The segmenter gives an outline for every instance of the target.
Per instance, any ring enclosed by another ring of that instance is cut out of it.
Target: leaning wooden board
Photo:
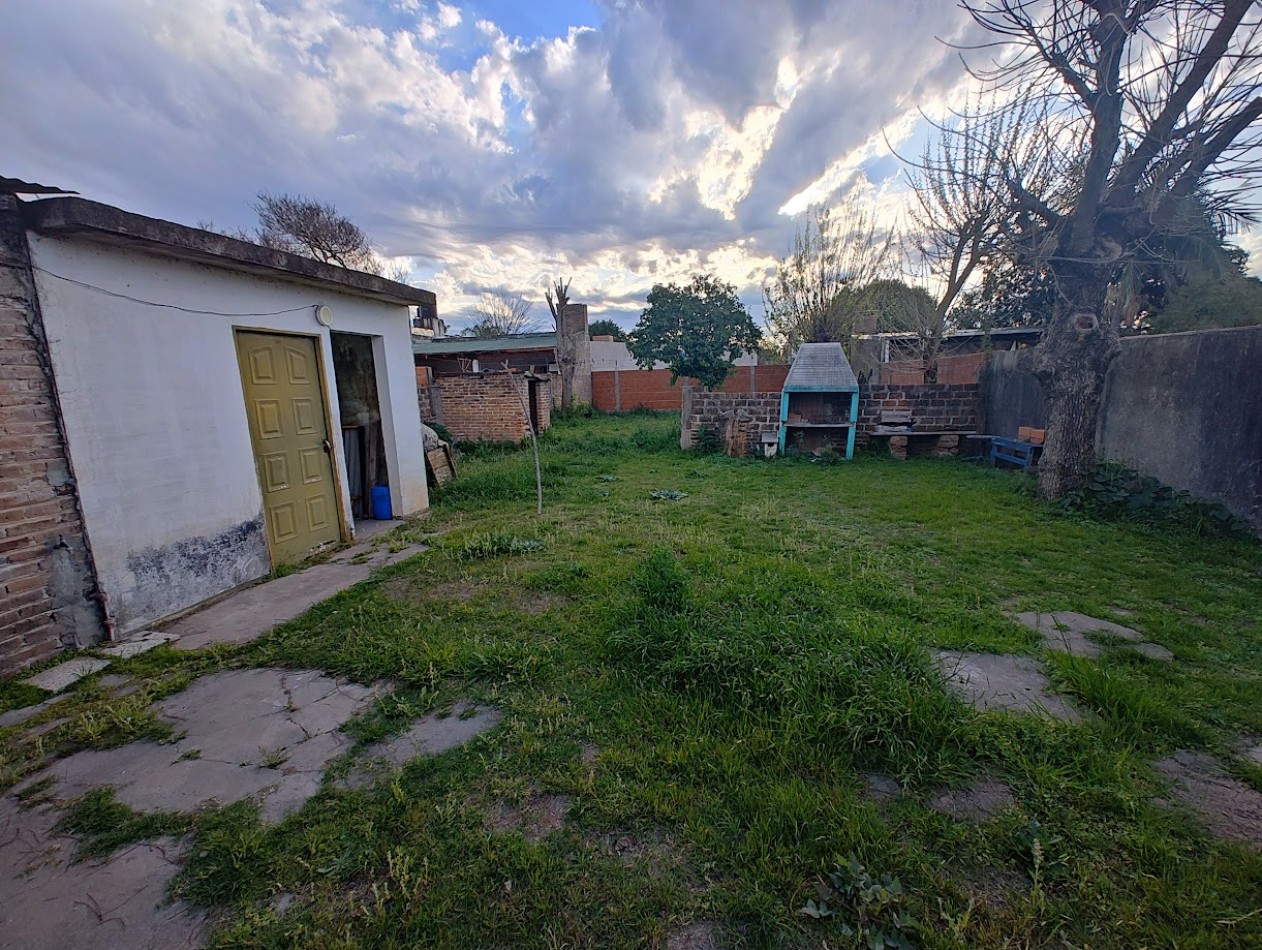
[[[427,467],[431,473],[435,484],[441,486],[455,477],[455,467],[450,448],[444,445],[436,449],[426,452]]]

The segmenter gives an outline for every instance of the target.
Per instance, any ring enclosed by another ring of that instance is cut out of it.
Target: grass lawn
[[[399,684],[396,692],[348,728],[364,743],[404,729],[416,717],[467,698],[501,709],[502,725],[454,751],[412,762],[392,781],[352,792],[326,788],[284,824],[265,828],[247,803],[186,819],[140,820],[98,795],[74,813],[90,841],[118,842],[163,830],[189,830],[196,837],[176,891],[220,912],[217,945],[240,947],[458,947],[697,946],[708,931],[725,946],[867,946],[844,928],[877,930],[923,947],[1262,947],[1262,854],[1244,845],[1214,840],[1188,810],[1152,801],[1166,792],[1149,763],[1179,749],[1207,750],[1260,790],[1262,770],[1231,757],[1239,737],[1262,735],[1262,546],[1076,520],[1032,499],[1023,476],[947,461],[863,458],[837,465],[687,455],[677,449],[677,417],[633,415],[559,423],[542,441],[546,513],[536,517],[531,451],[475,451],[419,527],[433,546],[246,647],[187,655],[163,648],[110,669],[143,675],[150,686],[124,701],[106,701],[86,680],[72,722],[47,738],[53,749],[108,744],[162,732],[144,706],[203,672],[227,666],[283,665]],[[1056,688],[1086,713],[1080,725],[970,708],[947,692],[929,662],[935,647],[1039,656]],[[1176,655],[1171,663],[1119,648],[1096,660],[1047,652],[1008,612],[1067,609],[1132,625]],[[987,775],[1008,784],[1016,805],[981,823],[956,820],[928,807],[933,794]],[[798,913],[841,861],[840,885],[896,878],[901,894],[845,892],[829,901],[838,914],[818,921]],[[868,791],[868,772],[895,778],[902,793],[879,799]],[[10,783],[31,764],[14,752],[1,764]],[[26,700],[22,686],[0,687],[0,708]],[[280,891],[297,896],[282,918],[268,903]],[[652,499],[664,488],[687,496]]]

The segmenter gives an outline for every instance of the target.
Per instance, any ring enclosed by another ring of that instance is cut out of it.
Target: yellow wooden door
[[[315,339],[307,337],[237,331],[236,340],[252,442],[264,500],[264,511],[273,563],[282,564],[300,561],[324,544],[340,541],[335,483]]]

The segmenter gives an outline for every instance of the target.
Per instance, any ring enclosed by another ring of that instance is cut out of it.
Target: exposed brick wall
[[[691,395],[688,418],[681,418],[682,444],[695,445],[703,429],[708,429],[721,437],[732,413],[748,420],[745,426],[746,451],[734,453],[740,455],[758,451],[763,432],[779,432],[781,395],[779,391],[748,394],[717,392],[698,392]]]
[[[523,375],[499,373],[438,377],[427,387],[418,387],[418,395],[423,419],[427,422],[441,421],[457,441],[519,442],[529,437],[529,428],[523,414],[522,399],[527,396],[529,382]],[[551,420],[552,388],[550,379],[536,382],[536,406],[540,432],[550,427]],[[441,406],[442,419],[437,419],[434,408],[436,403]]]
[[[654,370],[633,370],[592,372],[592,406],[603,411],[627,410],[642,408],[661,410],[680,410],[682,403],[682,392],[685,382],[693,391],[701,388],[695,379],[681,378],[672,386],[670,371],[666,369]],[[789,369],[788,365],[766,365],[754,367],[735,367],[719,391],[731,394],[780,392]]]
[[[41,330],[27,273],[15,266],[0,266],[0,676],[6,676],[68,647],[84,646],[99,640],[105,632],[69,462],[60,427],[56,399],[47,374]],[[8,261],[25,261],[27,252],[13,199],[0,197],[0,251]]]
[[[859,433],[867,433],[880,423],[880,413],[884,410],[911,411],[913,431],[976,431],[978,426],[979,388],[977,384],[939,384],[930,384],[895,386],[882,385],[861,387],[859,407]]]
[[[950,356],[941,356],[938,360],[937,385],[977,384],[988,354],[984,352],[977,352]],[[922,360],[902,360],[880,364],[880,384],[897,386],[924,385],[924,369]]]

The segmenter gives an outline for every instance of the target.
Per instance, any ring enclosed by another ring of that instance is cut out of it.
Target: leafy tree
[[[983,271],[979,285],[961,294],[958,305],[952,313],[952,319],[961,327],[980,329],[1045,326],[1055,304],[1055,287],[1053,275],[1044,268],[1020,268],[1006,258],[997,258]]]
[[[651,368],[657,360],[667,364],[672,373],[672,385],[680,376],[697,378],[707,390],[721,386],[733,366],[733,358],[757,347],[762,334],[737,296],[734,287],[710,275],[698,275],[686,286],[654,285],[647,298],[648,303],[632,333],[631,351],[641,368]]]
[[[503,287],[482,294],[478,302],[467,309],[465,313],[475,321],[463,331],[462,335],[485,339],[523,333],[536,332],[539,326],[529,318],[534,305],[519,293],[515,294]]]
[[[1142,315],[1136,328],[1141,332],[1168,333],[1202,329],[1262,325],[1262,280],[1246,275],[1242,269],[1218,277],[1202,271],[1179,286],[1165,291],[1161,305]]]
[[[589,335],[593,337],[598,336],[611,336],[617,341],[625,342],[628,338],[627,333],[616,323],[612,320],[608,319],[599,319],[590,322],[589,327]]]
[[[1057,288],[1053,309],[1032,363],[1048,402],[1048,436],[1040,466],[1039,489],[1045,497],[1059,498],[1082,488],[1097,470],[1095,442],[1106,372],[1120,349],[1117,308],[1109,308],[1109,294],[1131,265],[1147,259],[1150,239],[1164,232],[1199,192],[1213,195],[1214,210],[1228,216],[1248,213],[1240,183],[1262,169],[1262,95],[1258,95],[1257,67],[1262,31],[1256,0],[961,0],[961,5],[989,36],[980,46],[988,65],[974,74],[998,92],[1028,106],[1023,139],[1035,145],[1001,161],[1001,191],[1005,204],[1005,252],[1020,269],[1049,271]]]
[[[835,210],[821,207],[814,208],[795,235],[790,253],[779,263],[773,279],[763,285],[767,325],[790,351],[807,342],[847,342],[862,325],[861,293],[876,280],[889,276],[893,238],[891,234],[878,235],[874,220],[865,208],[852,199]]]

